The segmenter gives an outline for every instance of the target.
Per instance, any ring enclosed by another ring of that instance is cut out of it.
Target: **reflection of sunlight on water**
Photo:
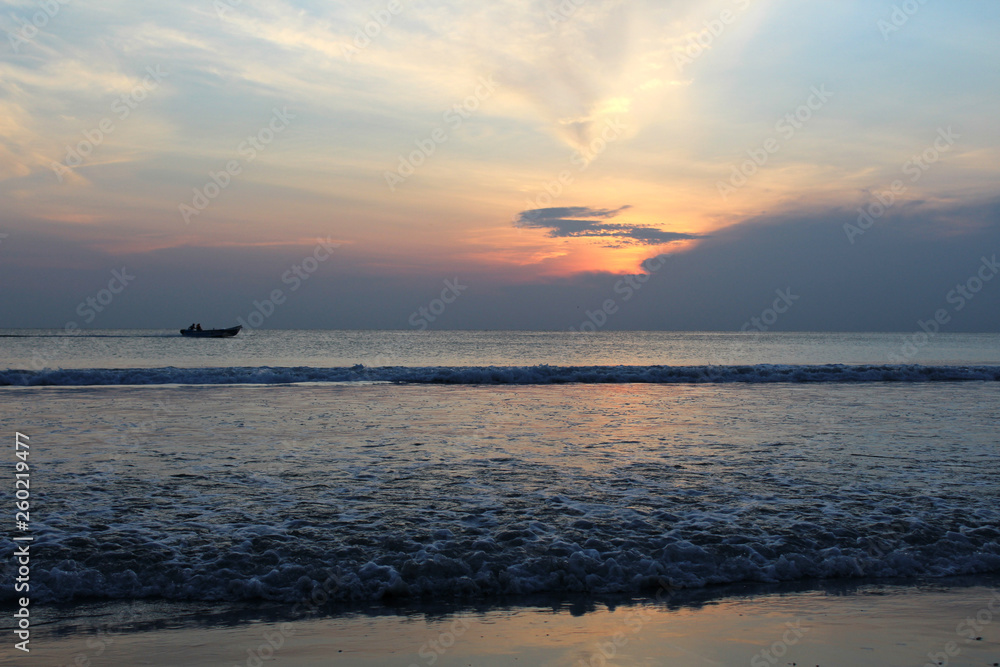
[[[0,347],[10,368],[33,369],[33,354],[41,354],[50,368],[105,368],[290,367],[413,366],[652,365],[887,363],[887,355],[899,346],[899,334],[832,334],[753,332],[631,332],[603,330],[592,333],[574,333],[567,330],[587,318],[583,306],[561,331],[541,332],[428,331],[294,331],[256,330],[228,339],[189,339],[182,336],[98,338],[66,337],[0,338]],[[935,337],[912,362],[928,364],[1000,365],[1000,334],[941,334]]]
[[[928,653],[956,641],[956,624],[996,608],[997,593],[984,582],[960,581],[952,588],[916,590],[905,586],[832,584],[816,589],[780,587],[722,587],[709,596],[669,591],[657,601],[644,597],[612,603],[589,599],[513,600],[502,606],[487,605],[406,609],[369,608],[364,614],[311,613],[291,615],[287,604],[271,612],[266,608],[243,612],[228,606],[151,603],[83,604],[66,616],[40,626],[38,635],[47,664],[70,664],[80,656],[100,657],[110,664],[187,665],[256,664],[268,637],[280,647],[262,655],[295,660],[300,665],[328,664],[331,655],[354,667],[483,665],[490,667],[513,664],[582,667],[605,665],[674,665],[823,664],[880,667],[886,664],[925,664]],[[994,643],[973,641],[961,643],[961,664],[994,664]],[[4,574],[14,572],[6,563]]]
[[[996,384],[940,385],[649,385],[645,384],[478,386],[350,385],[192,387],[114,387],[48,391],[44,403],[33,400],[40,390],[8,392],[13,413],[30,410],[38,429],[50,432],[37,453],[46,460],[46,515],[56,560],[71,551],[59,541],[101,529],[93,544],[127,544],[131,569],[184,567],[210,579],[219,576],[214,561],[234,548],[300,563],[321,563],[335,553],[348,570],[372,561],[407,578],[408,585],[450,590],[470,586],[477,567],[492,586],[564,586],[566,590],[617,590],[636,579],[666,573],[694,585],[712,575],[723,582],[763,576],[756,567],[819,567],[829,560],[832,573],[880,572],[887,562],[948,563],[949,554],[932,546],[946,532],[965,531],[968,550],[982,549],[989,533],[969,533],[970,527],[1000,524],[992,493],[1000,471],[990,464],[995,448]],[[115,424],[134,424],[129,441],[118,440]],[[192,541],[204,546],[205,560],[183,548]],[[241,567],[226,561],[225,576],[241,577]],[[74,559],[104,567],[101,560],[78,552]],[[829,547],[848,554],[834,559],[819,555]],[[891,560],[897,549],[907,549],[906,559]]]

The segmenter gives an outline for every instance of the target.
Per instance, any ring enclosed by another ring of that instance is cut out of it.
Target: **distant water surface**
[[[90,330],[73,336],[58,330],[0,330],[0,368],[19,369],[68,368],[246,367],[251,366],[371,367],[394,366],[505,366],[665,365],[678,366],[774,364],[810,365],[825,364],[890,364],[900,357],[907,363],[930,365],[1000,365],[1000,334],[940,334],[926,340],[913,334],[805,333],[545,332],[469,331],[313,331],[249,330],[232,339],[189,339],[172,330]]]

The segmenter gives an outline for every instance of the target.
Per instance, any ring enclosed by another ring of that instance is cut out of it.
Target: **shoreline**
[[[280,658],[280,664],[306,666],[325,664],[410,667],[466,665],[735,665],[917,665],[934,664],[982,666],[1000,663],[1000,588],[995,575],[900,583],[824,582],[822,586],[728,586],[721,589],[671,592],[660,604],[646,599],[610,601],[591,598],[564,600],[525,599],[507,604],[406,605],[328,608],[319,613],[291,618],[279,606],[150,601],[88,603],[37,610],[32,635],[32,651],[21,659],[48,665],[242,665],[257,667]]]

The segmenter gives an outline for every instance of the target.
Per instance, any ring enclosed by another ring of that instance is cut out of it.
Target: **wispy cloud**
[[[633,267],[640,255],[663,244],[706,246],[685,242],[760,214],[799,205],[856,208],[895,179],[909,178],[900,167],[924,150],[939,125],[953,125],[964,141],[909,188],[906,202],[943,202],[994,193],[1000,172],[1000,128],[989,113],[1000,98],[1000,70],[990,67],[1000,52],[988,29],[1000,15],[1000,3],[931,3],[887,46],[875,24],[885,13],[860,0],[814,4],[772,0],[708,3],[691,0],[501,0],[491,3],[401,1],[388,21],[389,1],[326,3],[285,0],[185,0],[153,6],[122,0],[72,0],[28,43],[0,58],[0,228],[12,237],[47,220],[107,251],[192,245],[211,247],[331,234],[356,241],[351,251],[380,272],[433,274],[455,264],[493,267],[499,281]],[[260,128],[276,106],[297,114],[296,124],[242,174],[195,230],[177,224],[177,205],[238,155],[237,147]],[[757,152],[778,121],[802,103],[802,92],[822,80],[858,103],[831,106],[774,154],[739,198],[720,203],[716,183]],[[411,188],[386,199],[383,175],[442,125],[449,134]],[[470,98],[483,75],[495,78],[498,92],[452,131],[442,115]],[[170,76],[122,119],[116,102],[137,88],[149,67],[162,67]],[[88,143],[104,118],[115,125],[81,164],[59,182],[52,167]],[[15,31],[42,8],[37,0],[8,0],[0,31]],[[577,203],[629,202],[636,208],[568,206]],[[956,217],[941,224],[961,231],[978,221]],[[697,62],[680,69],[676,56],[701,50]],[[743,9],[720,33],[721,11]],[[623,129],[612,145],[604,134],[610,123]],[[345,48],[368,44],[348,58]]]
[[[653,227],[620,223],[603,222],[615,217],[632,206],[626,205],[615,209],[603,209],[577,206],[544,208],[522,211],[515,222],[515,227],[547,229],[549,237],[558,238],[590,237],[616,239],[609,247],[618,247],[626,245],[660,245],[683,240],[698,239],[700,235],[667,231]]]

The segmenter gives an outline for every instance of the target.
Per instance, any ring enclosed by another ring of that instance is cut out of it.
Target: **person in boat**
[[[196,323],[192,323],[188,328],[189,331],[194,331],[196,327]]]
[[[196,326],[196,331],[201,331],[203,330],[201,325],[199,322]]]

